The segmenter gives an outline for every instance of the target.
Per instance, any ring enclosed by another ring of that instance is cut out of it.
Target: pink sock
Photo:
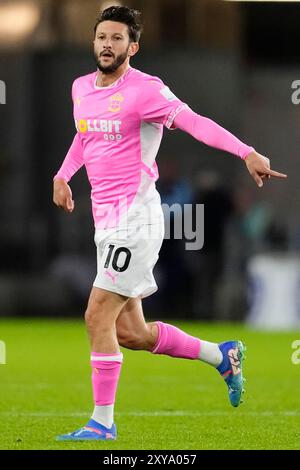
[[[92,379],[94,402],[96,406],[102,406],[114,404],[115,400],[116,392],[121,369],[123,358],[123,353],[115,354],[106,354],[91,352]]]
[[[156,344],[151,352],[155,354],[163,354],[168,355],[173,357],[191,359],[199,359],[200,347],[201,343],[199,339],[191,336],[174,326],[161,322],[156,322],[159,331],[157,343]]]

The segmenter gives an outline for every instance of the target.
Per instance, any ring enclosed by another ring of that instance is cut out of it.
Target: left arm
[[[182,111],[176,116],[172,126],[180,129],[188,133],[198,140],[209,146],[223,150],[238,156],[244,160],[250,174],[256,182],[259,187],[263,187],[263,179],[272,177],[282,178],[286,178],[286,175],[270,169],[270,160],[256,152],[253,147],[249,147],[229,132],[210,119],[199,115],[188,108]]]

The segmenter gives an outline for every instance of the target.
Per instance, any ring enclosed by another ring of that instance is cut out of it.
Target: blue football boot
[[[229,399],[232,406],[237,407],[244,401],[241,398],[244,391],[244,384],[245,380],[243,377],[243,361],[245,358],[245,354],[246,348],[241,341],[229,341],[219,344],[218,346],[223,355],[223,361],[217,369],[224,379],[228,387]]]
[[[87,425],[81,428],[74,432],[67,434],[61,435],[56,438],[57,441],[82,441],[103,440],[115,440],[117,436],[117,431],[114,423],[111,428],[107,428],[92,419],[87,423]]]

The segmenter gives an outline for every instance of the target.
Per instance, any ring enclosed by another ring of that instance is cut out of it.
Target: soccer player
[[[162,322],[147,323],[144,318],[141,299],[155,292],[157,288],[152,272],[164,237],[163,218],[159,195],[155,187],[158,174],[155,159],[161,142],[164,126],[170,129],[181,129],[207,145],[230,152],[241,159],[259,187],[263,186],[263,180],[270,177],[285,178],[284,174],[271,170],[269,160],[209,119],[198,115],[176,97],[161,80],[130,67],[130,59],[138,52],[141,29],[138,12],[123,6],[108,8],[102,12],[95,26],[94,51],[98,71],[75,79],[72,90],[76,135],[60,169],[54,178],[54,203],[70,214],[75,208],[69,181],[81,167],[85,166],[91,187],[91,197],[95,228],[95,242],[97,249],[97,273],[88,302],[85,318],[90,340],[94,411],[87,425],[72,433],[58,436],[58,440],[114,440],[117,434],[114,419],[114,402],[123,359],[120,347],[193,360],[200,360],[216,368],[227,384],[230,403],[236,407],[240,404],[243,387],[242,366],[245,348],[241,341],[228,341],[217,344],[193,337],[173,326]],[[151,235],[146,237],[145,232],[151,227]]]

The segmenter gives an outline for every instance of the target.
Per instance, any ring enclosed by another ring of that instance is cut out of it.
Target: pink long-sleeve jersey
[[[119,226],[125,219],[127,223],[154,223],[162,218],[159,194],[156,189],[155,182],[158,178],[158,172],[155,160],[159,149],[163,133],[163,126],[170,128],[181,128],[208,144],[226,150],[243,158],[253,149],[247,146],[215,123],[192,112],[187,105],[180,101],[160,79],[130,68],[110,87],[96,87],[97,72],[79,78],[74,81],[72,91],[75,124],[77,132],[67,155],[55,178],[62,178],[68,182],[77,171],[84,165],[91,185],[91,198],[95,227],[99,229]]]

